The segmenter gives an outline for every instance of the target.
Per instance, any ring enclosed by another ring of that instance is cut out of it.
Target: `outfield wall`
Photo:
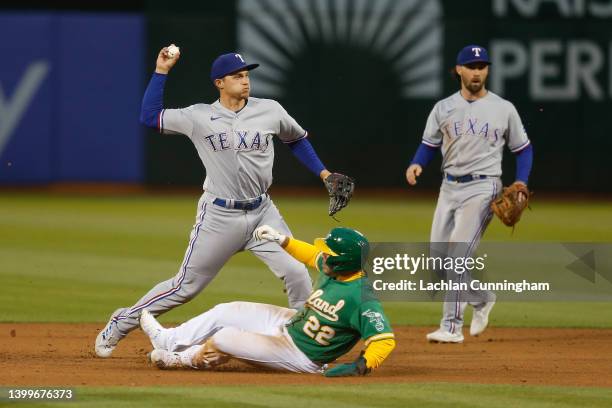
[[[83,34],[66,36],[80,43],[96,41],[95,49],[68,44],[62,46],[62,38],[56,29],[27,30],[16,20],[14,26],[0,25],[6,35],[22,28],[21,42],[0,44],[3,55],[18,46],[19,60],[0,67],[4,106],[8,106],[17,86],[39,54],[59,69],[49,69],[24,116],[11,132],[0,120],[0,135],[10,133],[0,153],[0,182],[61,181],[141,181],[153,185],[200,185],[205,175],[191,142],[183,137],[163,137],[137,124],[139,102],[159,48],[173,41],[181,46],[182,57],[167,83],[166,106],[177,107],[215,100],[215,91],[208,79],[210,63],[219,53],[236,50],[263,67],[253,72],[253,95],[278,99],[310,133],[311,141],[329,168],[353,175],[361,186],[396,187],[405,185],[403,173],[419,143],[425,120],[434,102],[457,90],[457,83],[449,73],[459,48],[474,42],[489,47],[493,60],[489,88],[511,100],[517,107],[536,151],[531,184],[537,190],[612,191],[612,163],[607,157],[612,148],[608,115],[612,108],[612,7],[601,1],[485,0],[471,2],[469,8],[462,2],[401,0],[386,1],[234,0],[221,4],[144,2],[138,6],[144,17],[93,12],[78,16],[106,23],[70,25]],[[284,145],[278,143],[274,175],[276,185],[316,185],[319,181],[299,164]],[[438,157],[422,177],[421,186],[435,188],[440,178]],[[504,165],[505,181],[511,181],[514,170],[513,156],[507,152]],[[61,27],[69,11],[41,16]],[[120,55],[121,64],[111,64],[102,74],[98,68],[114,55]],[[13,12],[0,12],[4,22]],[[71,68],[77,55],[79,69]]]
[[[0,12],[0,37],[4,39],[0,45],[2,60],[0,67],[0,183],[10,184],[61,181],[81,182],[88,181],[140,182],[143,178],[143,130],[138,122],[138,117],[143,78],[144,19],[137,14],[54,12]]]

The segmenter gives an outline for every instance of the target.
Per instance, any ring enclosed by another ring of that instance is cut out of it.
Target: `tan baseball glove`
[[[509,186],[504,188],[501,195],[491,203],[491,209],[506,226],[514,226],[520,219],[523,211],[528,207],[531,193],[525,184],[519,182],[515,182]]]

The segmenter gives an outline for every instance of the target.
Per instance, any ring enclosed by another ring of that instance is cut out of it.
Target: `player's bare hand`
[[[264,240],[279,243],[277,244],[283,245],[287,239],[287,237],[276,230],[272,226],[264,225],[257,228],[253,233],[253,237],[257,240]]]
[[[417,177],[421,175],[422,171],[422,167],[420,165],[416,164],[411,164],[406,171],[406,176],[407,182],[411,185],[416,185],[417,183]]]
[[[162,74],[167,74],[170,70],[176,63],[180,57],[180,50],[176,45],[172,44],[170,46],[162,48],[159,53],[157,58],[156,65],[156,72]]]

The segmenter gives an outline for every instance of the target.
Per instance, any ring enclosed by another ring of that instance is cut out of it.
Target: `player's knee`
[[[285,270],[284,282],[288,283],[298,283],[311,282],[311,279],[307,269],[304,264],[299,262],[288,264]]]
[[[299,292],[307,292],[307,296],[312,289],[312,280],[306,268],[302,263],[297,266],[289,269],[284,279],[285,286],[288,291],[291,290]]]
[[[233,346],[236,341],[241,338],[241,330],[231,327],[225,327],[215,333],[209,340],[214,348],[216,350],[220,353],[228,354],[232,354]]]
[[[197,296],[202,290],[205,286],[197,276],[192,276],[192,274],[187,274],[184,278],[182,282],[180,282],[179,291],[178,289],[177,295],[181,297],[185,302],[191,300]]]

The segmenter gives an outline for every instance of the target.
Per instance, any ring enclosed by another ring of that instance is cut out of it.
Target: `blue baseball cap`
[[[241,55],[237,53],[228,53],[219,56],[214,61],[211,68],[211,79],[213,82],[217,79],[221,79],[227,75],[238,71],[247,70],[251,70],[258,67],[260,64],[246,64],[246,63]]]
[[[465,65],[470,63],[479,62],[483,62],[490,65],[491,63],[487,50],[483,47],[478,45],[468,45],[459,52],[457,56],[457,65]]]

